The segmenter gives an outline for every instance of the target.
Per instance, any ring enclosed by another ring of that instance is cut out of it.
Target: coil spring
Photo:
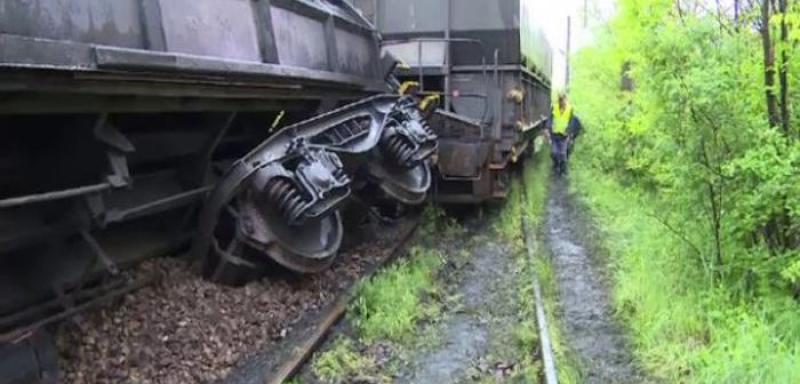
[[[422,128],[430,137],[435,137],[435,133],[428,122],[428,121],[423,119],[423,120],[420,121]]]
[[[388,138],[385,148],[390,158],[399,165],[410,165],[412,159],[414,155],[414,148],[401,136],[395,135]]]
[[[295,222],[300,216],[305,206],[305,200],[297,187],[293,183],[286,179],[278,177],[273,179],[268,183],[267,190],[267,198],[274,203],[281,214],[291,223]]]

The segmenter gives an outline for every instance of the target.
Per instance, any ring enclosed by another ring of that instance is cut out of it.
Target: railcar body
[[[552,71],[551,49],[541,30],[535,25],[532,0],[355,0],[356,4],[366,17],[376,25],[383,38],[383,49],[403,60],[409,67],[403,74],[403,80],[418,82],[418,91],[423,95],[441,94],[441,108],[430,121],[440,139],[434,191],[436,200],[451,203],[475,203],[504,197],[507,192],[509,167],[528,150],[531,136],[537,132],[549,110],[550,102],[550,75]]]
[[[266,258],[295,271],[312,272],[330,265],[344,233],[339,211],[357,185],[373,185],[393,199],[415,205],[425,196],[431,179],[426,160],[435,150],[435,139],[410,98],[384,95],[393,61],[381,54],[377,32],[346,2],[334,0],[9,0],[0,2],[0,358],[0,382],[30,381],[50,371],[33,366],[48,362],[42,350],[38,329],[137,284],[121,271],[145,258],[178,249],[194,239],[190,252],[208,278],[236,285],[263,272]]]

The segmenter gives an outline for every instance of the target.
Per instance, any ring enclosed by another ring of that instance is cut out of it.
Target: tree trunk
[[[787,12],[787,0],[779,0],[779,9],[783,18],[781,19],[780,28],[781,60],[779,71],[780,97],[781,121],[781,125],[783,130],[786,135],[789,135],[790,131],[790,121],[788,99],[788,59],[787,54],[788,34],[788,28],[785,19]]]
[[[777,100],[774,92],[775,82],[775,52],[771,41],[769,24],[770,12],[770,0],[762,0],[761,9],[761,30],[762,44],[764,56],[764,62],[766,97],[768,116],[770,125],[776,127],[780,125],[780,117],[778,109]]]

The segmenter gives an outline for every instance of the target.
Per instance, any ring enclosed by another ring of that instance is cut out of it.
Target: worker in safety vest
[[[572,106],[569,102],[566,93],[562,91],[558,96],[558,101],[553,105],[551,113],[546,123],[545,132],[551,144],[551,156],[553,160],[554,171],[560,175],[566,173],[567,169],[567,160],[571,151],[575,139],[580,133],[582,129],[581,123],[575,114]]]

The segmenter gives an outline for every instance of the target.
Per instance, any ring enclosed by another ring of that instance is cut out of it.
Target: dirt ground
[[[519,295],[516,276],[517,271],[513,246],[492,229],[492,218],[481,217],[476,213],[463,222],[464,232],[456,238],[447,240],[434,236],[438,241],[430,245],[446,256],[448,262],[439,274],[444,289],[442,311],[438,316],[419,325],[415,340],[404,344],[381,341],[360,347],[360,353],[367,355],[379,364],[380,377],[362,377],[343,382],[433,383],[437,384],[487,382],[526,382],[521,373],[523,360],[528,366],[533,357],[534,350],[520,354],[515,338],[515,329],[521,323]],[[314,355],[319,356],[331,347],[331,341],[343,336],[358,339],[346,321],[336,327],[326,344]],[[296,379],[298,383],[326,383],[314,375],[311,364],[307,364]]]
[[[515,335],[521,322],[521,306],[531,304],[520,299],[520,267],[514,256],[514,247],[496,232],[492,224],[498,218],[496,212],[485,216],[476,215],[465,220],[463,236],[452,241],[440,240],[430,245],[445,254],[449,262],[440,276],[447,296],[456,299],[444,302],[441,315],[437,318],[419,325],[415,342],[400,345],[389,342],[379,342],[366,345],[358,343],[358,337],[346,321],[336,327],[330,339],[316,354],[322,354],[332,346],[331,340],[343,337],[355,340],[357,352],[377,362],[379,375],[373,374],[340,382],[385,383],[410,383],[541,382],[541,376],[520,375],[520,368],[526,360],[539,371],[538,350],[535,346],[521,354]],[[548,257],[553,268],[556,296],[556,326],[561,328],[568,353],[577,363],[581,383],[642,383],[647,381],[638,368],[624,337],[623,330],[615,319],[606,280],[606,262],[599,247],[598,234],[586,210],[575,196],[570,195],[567,179],[554,179],[550,186],[543,223],[538,232],[544,244],[540,257]],[[309,363],[296,378],[296,383],[326,383],[316,377]]]
[[[640,374],[625,341],[623,331],[615,319],[606,280],[605,261],[596,240],[597,233],[591,222],[584,206],[570,193],[567,179],[559,178],[552,182],[546,209],[545,225],[542,231],[552,261],[559,297],[560,319],[568,345],[578,361],[586,383],[641,383],[646,381]]]

